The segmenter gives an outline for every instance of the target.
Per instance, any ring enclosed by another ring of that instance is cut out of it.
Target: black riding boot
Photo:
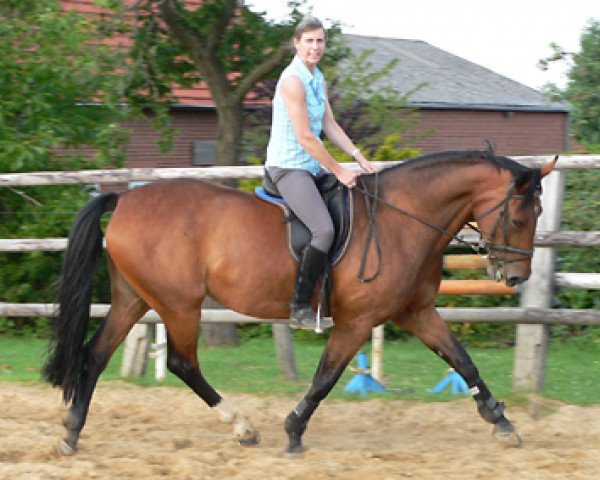
[[[311,306],[311,301],[316,283],[326,264],[328,255],[309,244],[303,251],[299,261],[293,298],[290,308],[291,312],[290,319],[290,326],[293,328],[316,329],[316,313]]]

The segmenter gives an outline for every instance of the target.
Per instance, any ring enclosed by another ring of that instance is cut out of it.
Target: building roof
[[[427,84],[409,96],[408,105],[423,108],[547,111],[564,112],[568,111],[567,105],[549,102],[541,92],[427,43],[423,41],[353,35],[344,35],[351,49],[356,53],[369,49],[375,50],[368,58],[375,68],[381,68],[396,57],[399,61],[384,82],[402,93],[408,92],[424,82]]]

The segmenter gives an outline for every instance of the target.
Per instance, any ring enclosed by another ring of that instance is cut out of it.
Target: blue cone
[[[345,392],[353,393],[357,392],[361,395],[367,395],[368,391],[375,392],[384,392],[386,391],[385,387],[372,377],[369,372],[366,353],[360,352],[357,355],[357,363],[359,371],[350,381],[344,389]]]
[[[448,375],[441,380],[438,384],[436,384],[432,390],[432,393],[437,394],[444,390],[448,385],[451,385],[453,395],[456,395],[460,393],[469,394],[469,390],[467,385],[463,378],[454,369],[450,369]]]

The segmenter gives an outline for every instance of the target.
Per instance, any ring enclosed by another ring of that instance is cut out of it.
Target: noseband
[[[477,254],[484,255],[483,250],[487,251],[487,256],[493,268],[493,276],[498,279],[501,275],[501,271],[505,265],[530,260],[533,256],[534,249],[523,249],[510,246],[508,242],[509,203],[511,199],[523,200],[525,196],[515,193],[516,185],[514,179],[509,185],[505,197],[473,220],[477,221],[502,208],[489,235],[485,239],[482,231],[470,223],[466,225],[478,233],[479,239],[475,242],[470,242],[399,207],[379,197],[379,174],[375,173],[375,186],[373,194],[369,191],[363,179],[359,177],[361,186],[355,188],[365,195],[366,208],[369,221],[369,226],[358,276],[360,282],[370,282],[378,276],[381,263],[381,249],[377,231],[375,227],[375,217],[378,203],[383,204],[404,215],[409,217],[430,228],[460,243],[473,249]],[[368,249],[372,239],[374,241],[378,258],[378,265],[375,273],[368,277],[364,277]],[[503,227],[503,245],[494,245],[492,242],[501,223]],[[504,259],[498,256],[497,253],[509,253],[517,255],[521,258]]]

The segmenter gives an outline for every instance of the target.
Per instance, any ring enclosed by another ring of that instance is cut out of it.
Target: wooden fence
[[[536,250],[532,277],[519,291],[488,280],[466,281],[443,281],[440,293],[457,294],[506,294],[521,293],[521,307],[507,308],[439,308],[441,315],[447,322],[517,323],[517,346],[515,355],[514,386],[519,389],[540,390],[543,384],[548,338],[548,324],[600,325],[600,312],[593,310],[549,309],[554,287],[600,289],[600,273],[554,273],[554,246],[600,246],[600,231],[582,232],[559,232],[560,215],[564,186],[564,171],[568,169],[600,169],[600,155],[562,156],[557,165],[557,170],[544,179],[544,213],[540,219],[535,239]],[[261,178],[263,171],[262,167],[241,167],[172,168],[166,169],[145,168],[100,170],[72,172],[36,172],[9,174],[0,174],[0,186],[16,186],[121,183],[177,178],[198,178],[209,180],[232,178]],[[60,251],[65,249],[67,240],[63,238],[47,239],[0,239],[0,252]],[[263,320],[245,316],[228,310],[207,309],[202,311],[203,321],[208,323],[237,322],[286,324],[287,320]],[[54,311],[54,305],[0,303],[0,316],[48,316]],[[482,268],[481,261],[461,255],[462,259],[447,257],[447,268],[454,268],[457,262],[474,262]],[[513,157],[518,161],[528,165],[539,165],[549,158],[543,157]],[[103,317],[108,309],[108,305],[91,305],[91,316]],[[374,355],[372,368],[375,378],[381,378],[381,357]],[[374,332],[374,352],[382,352],[382,336],[380,330]],[[155,323],[160,321],[155,312],[148,312],[141,323]],[[475,233],[464,233],[464,240],[474,240]],[[277,351],[281,359],[287,355]],[[390,163],[378,163],[379,168]],[[351,164],[349,168],[359,168]]]

